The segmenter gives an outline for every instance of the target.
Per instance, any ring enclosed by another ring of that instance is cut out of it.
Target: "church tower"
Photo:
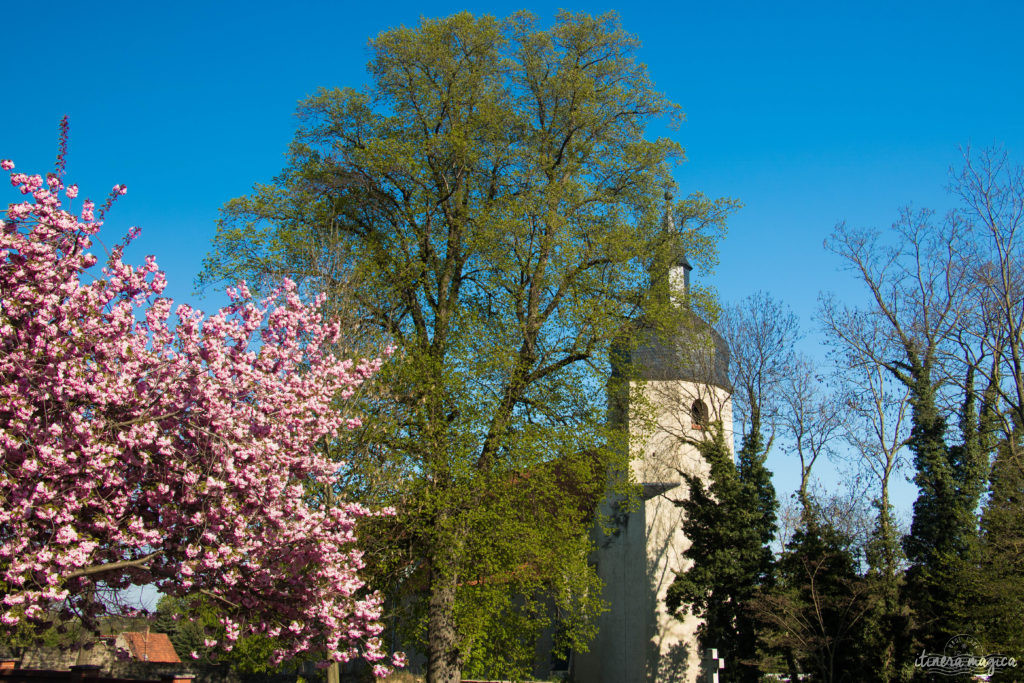
[[[588,652],[575,655],[574,678],[578,683],[634,683],[696,681],[700,671],[700,654],[696,634],[699,621],[691,616],[682,621],[667,612],[664,598],[677,573],[688,566],[681,553],[690,545],[681,530],[685,511],[677,504],[689,494],[681,473],[708,476],[709,466],[693,444],[706,437],[709,423],[721,420],[727,443],[732,443],[731,387],[728,378],[728,348],[720,336],[688,307],[691,265],[682,257],[660,273],[652,272],[652,288],[663,291],[676,311],[675,321],[668,333],[651,325],[642,326],[638,337],[621,356],[623,366],[613,371],[609,419],[625,421],[629,431],[631,481],[637,485],[637,501],[612,496],[603,503],[602,513],[613,522],[613,531],[595,530],[597,572],[604,583],[603,596],[610,609],[599,618],[599,632]],[[666,193],[665,230],[675,233],[670,192]]]

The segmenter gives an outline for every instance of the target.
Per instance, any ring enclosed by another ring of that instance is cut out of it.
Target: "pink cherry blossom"
[[[346,398],[381,367],[380,359],[348,360],[336,356],[342,331],[321,312],[324,296],[305,304],[290,280],[262,300],[253,300],[243,282],[234,290],[231,304],[210,317],[160,296],[167,282],[152,256],[136,267],[123,261],[124,250],[138,234],[136,227],[111,250],[102,268],[92,252],[100,225],[88,200],[77,217],[60,206],[67,125],[64,121],[58,171],[44,185],[42,176],[11,173],[11,183],[27,200],[9,204],[0,232],[0,391],[0,491],[0,621],[7,626],[45,620],[58,609],[94,619],[111,606],[89,600],[94,588],[151,584],[165,594],[179,596],[200,591],[220,604],[224,616],[221,649],[252,633],[276,635],[281,646],[272,658],[277,662],[308,650],[327,651],[328,660],[345,661],[359,655],[372,662],[381,661],[381,597],[365,589],[354,529],[359,518],[393,511],[373,512],[354,502],[308,505],[307,484],[333,485],[345,465],[328,459],[318,444],[340,438],[361,419],[344,408]],[[102,210],[126,190],[118,184]],[[68,183],[64,195],[76,197],[78,186]]]

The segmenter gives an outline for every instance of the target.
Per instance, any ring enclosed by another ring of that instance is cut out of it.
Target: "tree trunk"
[[[432,581],[428,610],[428,654],[427,683],[461,683],[461,659],[458,647],[455,623],[455,596],[458,576],[448,572],[435,572]]]
[[[99,638],[99,625],[91,618],[86,624],[86,634],[79,635],[79,639],[75,666],[92,666],[96,665],[103,666],[105,662],[106,649],[103,643]],[[90,584],[83,592],[83,608],[81,614],[85,615],[89,614],[89,606],[95,601],[95,584]]]
[[[801,680],[801,675],[796,660],[795,654],[792,647],[787,647],[785,651],[785,657],[789,673],[790,681],[797,682]]]

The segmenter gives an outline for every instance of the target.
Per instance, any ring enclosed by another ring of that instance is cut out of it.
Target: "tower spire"
[[[670,267],[668,275],[670,298],[677,305],[684,305],[690,289],[690,273],[693,268],[686,257],[685,252],[681,251]],[[677,232],[674,218],[673,193],[671,189],[667,187],[664,194],[665,208],[663,223],[666,234],[676,236]]]
[[[674,212],[672,206],[672,202],[674,195],[670,187],[666,187],[664,195],[665,205],[663,223],[666,233],[674,233],[675,231]]]

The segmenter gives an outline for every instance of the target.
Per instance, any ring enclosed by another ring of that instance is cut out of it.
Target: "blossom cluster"
[[[16,172],[10,159],[0,163],[25,200],[10,204],[0,225],[0,498],[0,623],[43,620],[53,610],[100,610],[103,603],[84,604],[96,582],[111,588],[150,584],[169,596],[202,593],[223,607],[224,647],[246,634],[260,633],[278,638],[277,661],[314,648],[337,662],[362,656],[384,675],[380,596],[367,592],[359,573],[364,563],[354,543],[357,519],[375,513],[354,502],[310,504],[309,484],[331,488],[341,465],[326,458],[316,444],[360,423],[338,407],[381,366],[380,359],[352,362],[334,354],[341,330],[321,315],[322,297],[307,305],[287,280],[269,297],[255,301],[243,283],[229,290],[230,304],[211,317],[161,296],[167,282],[152,256],[139,267],[123,262],[124,249],[139,232],[135,228],[109,254],[102,269],[91,250],[100,225],[95,204],[85,199],[76,215],[61,204],[78,196],[78,186],[64,184],[62,151],[57,172],[44,177]],[[99,217],[126,188],[114,188]]]

